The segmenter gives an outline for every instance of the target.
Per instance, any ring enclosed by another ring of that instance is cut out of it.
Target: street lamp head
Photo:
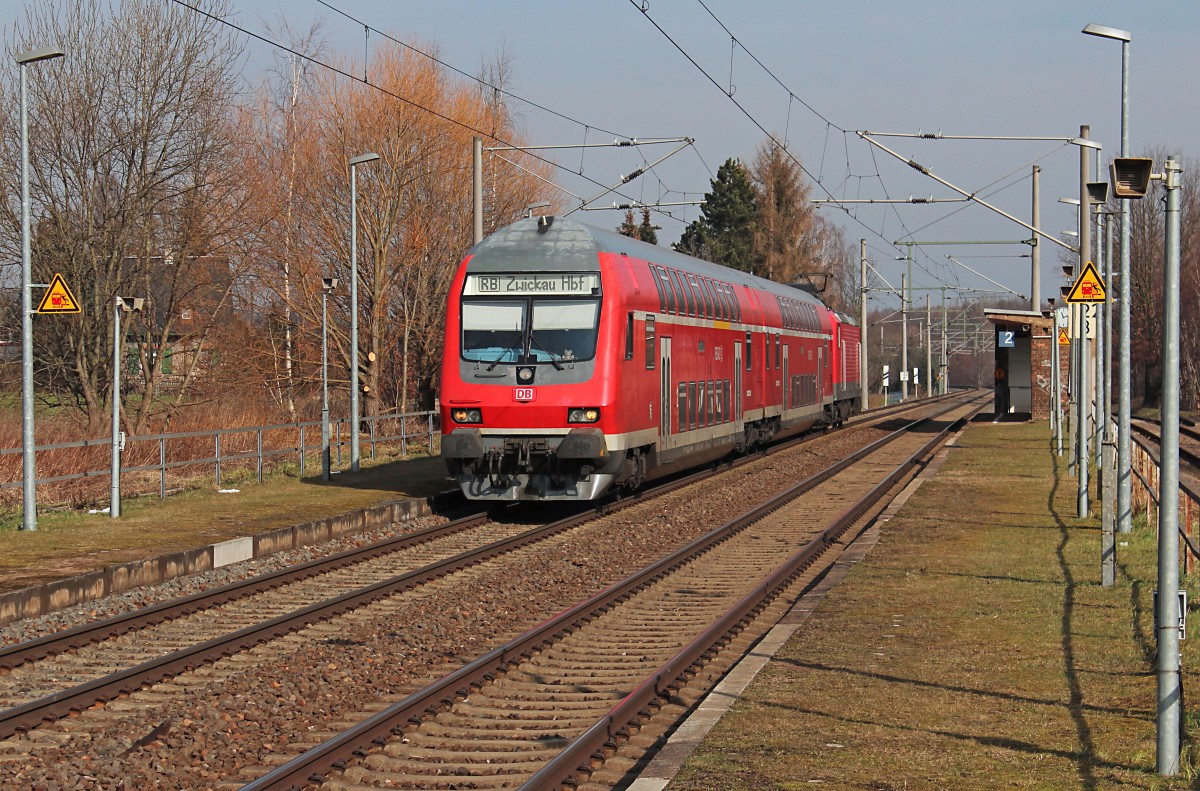
[[[1086,148],[1097,150],[1102,150],[1102,145],[1096,141],[1079,137],[1071,139],[1071,144]]]
[[[1130,32],[1094,23],[1090,23],[1083,28],[1081,32],[1088,35],[1117,40],[1124,42],[1130,42],[1132,38],[1132,34]]]
[[[18,64],[22,65],[35,62],[61,57],[65,55],[64,51],[57,47],[51,46],[27,51],[17,55],[15,59]]]
[[[362,164],[380,159],[380,155],[373,153],[367,153],[351,158],[349,161],[350,166],[353,167]]]
[[[323,288],[327,291],[331,291],[337,288],[339,281],[337,278],[329,277],[322,278]]]
[[[144,298],[137,298],[117,297],[120,303],[121,309],[125,312],[139,312],[143,309],[144,303]]]
[[[1080,201],[1078,198],[1068,197],[1059,197],[1058,202],[1077,206],[1080,205]]]

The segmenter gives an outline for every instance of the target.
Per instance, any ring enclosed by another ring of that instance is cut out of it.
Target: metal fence
[[[1145,510],[1149,524],[1157,524],[1159,503],[1159,467],[1156,447],[1138,437],[1131,437],[1131,469],[1133,480],[1140,484],[1132,487],[1133,501],[1131,505],[1134,512]],[[1179,480],[1179,510],[1178,529],[1187,551],[1183,555],[1184,573],[1191,573],[1200,559],[1200,548],[1195,537],[1200,510],[1200,494],[1185,480]]]
[[[305,422],[227,429],[128,436],[121,457],[122,488],[131,495],[151,493],[155,477],[160,498],[172,490],[167,471],[173,471],[182,480],[194,481],[201,469],[210,467],[217,487],[236,470],[243,472],[253,468],[256,479],[261,482],[266,468],[285,463],[296,463],[301,477],[313,469],[320,472],[321,421]],[[363,416],[360,420],[360,445],[373,461],[381,448],[399,446],[400,458],[407,459],[416,442],[432,456],[435,452],[440,420],[435,410],[397,415]],[[39,486],[91,479],[111,479],[111,437],[34,446],[39,459],[53,458],[53,469],[75,469],[70,473],[36,478]],[[335,470],[349,464],[349,420],[331,420],[330,463]],[[0,449],[0,463],[15,470],[17,479],[0,481],[0,490],[21,487],[20,466],[7,464],[5,457],[22,453],[22,448]],[[94,500],[107,500],[99,489]],[[66,499],[81,499],[80,493]]]

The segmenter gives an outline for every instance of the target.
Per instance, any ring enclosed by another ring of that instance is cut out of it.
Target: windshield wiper
[[[504,357],[513,351],[510,349],[504,349],[496,359],[489,364],[485,370],[489,372],[502,362]]]
[[[549,360],[556,370],[563,371],[563,366],[559,363],[557,354],[548,348],[530,331],[528,338],[530,351],[532,351],[532,347],[535,342],[539,349],[549,355]]]

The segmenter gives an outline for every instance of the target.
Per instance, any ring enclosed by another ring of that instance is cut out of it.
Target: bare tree
[[[10,53],[55,41],[70,42],[73,51],[63,61],[30,71],[31,96],[37,109],[31,137],[32,191],[37,196],[38,220],[34,254],[34,281],[47,282],[51,273],[62,272],[82,305],[81,315],[38,322],[37,365],[41,386],[76,402],[94,429],[104,425],[111,401],[112,308],[116,295],[149,297],[151,306],[137,330],[142,333],[137,427],[145,425],[163,380],[163,365],[169,354],[184,348],[198,366],[206,339],[231,289],[230,260],[222,245],[235,231],[230,224],[239,198],[238,181],[228,164],[232,140],[226,114],[235,93],[235,69],[242,47],[216,21],[176,5],[150,0],[127,0],[106,6],[95,0],[30,4],[9,41]],[[17,210],[9,201],[3,215],[3,243],[13,250],[20,236]],[[16,108],[14,79],[4,83],[6,113]],[[5,122],[5,146],[15,152],[17,123]],[[209,0],[200,6],[219,16],[227,10],[221,0]],[[182,311],[197,311],[185,325],[179,322]],[[9,174],[8,194],[18,192]]]

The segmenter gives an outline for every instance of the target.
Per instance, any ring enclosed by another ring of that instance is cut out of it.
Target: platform
[[[1155,690],[1152,600],[1156,555],[1154,526],[1119,536],[1117,586],[1101,588],[1098,502],[1092,519],[1078,520],[1075,481],[1067,475],[1067,458],[1052,453],[1044,423],[994,423],[989,418],[966,427],[925,477],[909,487],[898,507],[867,535],[856,556],[843,563],[844,580],[827,580],[817,600],[802,601],[674,735],[672,745],[647,766],[631,791],[705,791],[740,788],[952,789],[1037,788],[1189,788],[1183,776],[1168,781],[1155,775]],[[1182,645],[1185,692],[1197,682],[1187,639]]]

